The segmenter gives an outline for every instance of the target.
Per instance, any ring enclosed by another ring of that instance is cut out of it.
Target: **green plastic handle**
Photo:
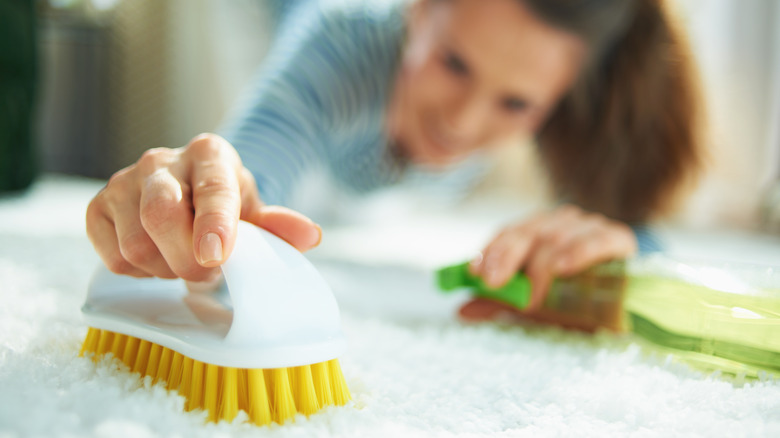
[[[472,296],[500,301],[522,310],[529,304],[531,293],[531,284],[527,276],[521,273],[517,273],[504,285],[498,288],[493,288],[484,283],[481,277],[469,273],[469,264],[468,262],[441,268],[436,273],[439,288],[445,292],[466,288],[471,289]]]

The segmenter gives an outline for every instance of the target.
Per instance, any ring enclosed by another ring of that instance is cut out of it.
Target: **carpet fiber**
[[[591,336],[551,328],[461,324],[452,317],[463,296],[443,296],[434,292],[428,267],[421,263],[390,263],[390,259],[350,257],[344,233],[326,233],[323,248],[310,256],[334,289],[341,308],[343,328],[350,344],[340,362],[355,400],[345,407],[331,408],[286,424],[260,428],[243,423],[241,415],[234,423],[204,424],[205,413],[182,413],[183,398],[121,370],[107,359],[96,364],[76,356],[86,330],[79,313],[92,268],[99,262],[83,232],[83,213],[89,198],[101,188],[98,182],[47,177],[25,196],[0,198],[0,437],[171,437],[336,436],[342,437],[471,436],[747,436],[780,436],[780,381],[772,378],[749,382],[696,371],[627,337],[603,333]]]

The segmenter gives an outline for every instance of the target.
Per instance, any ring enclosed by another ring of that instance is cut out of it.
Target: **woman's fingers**
[[[617,258],[623,258],[631,256],[637,252],[638,246],[634,233],[627,225],[617,222],[606,222],[588,232],[578,235],[565,247],[559,251],[563,255],[559,260],[555,270],[556,274],[563,276],[573,275],[591,266]]]
[[[101,205],[93,201],[89,206],[87,210],[86,220],[87,226],[87,235],[101,259],[108,269],[114,273],[139,277],[149,277],[151,274],[135,267],[124,258],[121,253],[114,225],[105,215],[101,209]]]
[[[130,178],[130,173],[121,173],[112,179],[111,185],[111,192],[107,191],[102,194],[103,205],[110,217],[118,246],[119,255],[127,262],[148,275],[166,278],[173,278],[177,277],[172,271],[141,223],[139,211],[140,205],[140,193],[137,183]]]
[[[558,268],[561,261],[565,261],[568,256],[567,249],[579,235],[587,234],[593,225],[589,218],[585,217],[581,210],[568,206],[564,206],[555,211],[548,219],[540,222],[536,228],[535,243],[533,250],[527,258],[524,270],[528,276],[532,286],[531,297],[529,304],[526,309],[527,312],[533,312],[540,308],[547,296],[554,277],[560,275]]]
[[[531,297],[528,305],[523,311],[532,312],[540,308],[545,300],[552,282],[554,274],[551,268],[552,262],[554,259],[554,249],[549,246],[540,245],[534,252],[524,270],[530,281],[531,285]]]
[[[231,145],[218,136],[206,134],[195,138],[188,146],[178,149],[150,149],[134,164],[112,176],[105,189],[91,201],[87,214],[87,229],[90,239],[106,265],[114,272],[137,276],[180,277],[191,282],[209,281],[220,276],[219,266],[228,258],[234,247],[238,220],[242,219],[269,230],[303,251],[316,246],[321,238],[321,229],[305,216],[284,208],[263,206],[253,177],[243,166],[238,155]]]
[[[177,276],[171,269],[154,242],[141,224],[139,212],[140,199],[137,203],[117,205],[113,215],[114,221],[114,226],[119,246],[119,252],[124,259],[135,267],[153,276],[164,278],[176,278]]]
[[[265,206],[261,201],[254,178],[248,170],[244,168],[241,174],[240,184],[242,188],[242,202],[241,219],[270,231],[303,252],[315,247],[320,243],[322,235],[322,229],[310,219],[302,214],[281,206]]]
[[[471,264],[470,269],[473,274],[480,275],[489,286],[500,287],[518,271],[524,271],[532,283],[531,299],[524,313],[533,313],[541,307],[555,278],[573,275],[595,264],[617,258],[629,257],[636,252],[637,246],[633,231],[625,224],[570,206],[563,206],[551,212],[534,217],[530,220],[507,228],[499,234]]]
[[[499,287],[506,283],[523,265],[534,243],[534,236],[523,226],[506,229],[484,249],[475,263],[471,263],[472,271],[475,275],[480,275],[490,287]]]
[[[322,236],[322,231],[320,227],[307,217],[299,213],[284,207],[278,206],[266,206],[252,214],[250,222],[263,228],[278,236],[301,251],[306,251],[315,247],[320,243]]]
[[[240,161],[234,149],[222,138],[215,136],[200,136],[193,140],[188,147],[186,153],[191,159],[192,204],[194,209],[193,238],[192,242],[194,253],[198,262],[204,267],[215,267],[221,265],[231,252],[235,242],[237,225],[241,212],[241,189],[238,175],[241,168]]]
[[[208,267],[204,267],[199,264],[192,249],[193,209],[189,187],[166,169],[158,171],[144,179],[144,189],[141,195],[139,215],[142,225],[164,258],[170,268],[177,276],[190,281],[202,281],[207,280],[218,274],[218,270]]]

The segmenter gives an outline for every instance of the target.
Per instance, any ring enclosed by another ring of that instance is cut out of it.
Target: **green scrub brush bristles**
[[[329,405],[345,405],[351,398],[337,359],[333,359],[326,362],[287,368],[265,369],[249,369],[218,366],[194,360],[168,348],[130,336],[90,327],[79,355],[92,354],[94,360],[109,353],[126,364],[132,371],[152,378],[152,382],[164,381],[169,390],[177,390],[186,400],[185,407],[188,411],[202,409],[208,411],[208,421],[217,422],[221,420],[232,421],[241,409],[248,414],[250,421],[258,425],[265,425],[274,422],[281,424],[299,412],[307,416]]]

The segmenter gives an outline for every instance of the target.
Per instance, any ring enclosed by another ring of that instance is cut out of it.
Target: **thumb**
[[[246,216],[242,215],[242,219],[255,225],[265,229],[281,238],[302,252],[309,250],[319,245],[322,235],[322,229],[310,219],[302,214],[282,206],[263,206],[258,199],[257,204],[247,210]]]

